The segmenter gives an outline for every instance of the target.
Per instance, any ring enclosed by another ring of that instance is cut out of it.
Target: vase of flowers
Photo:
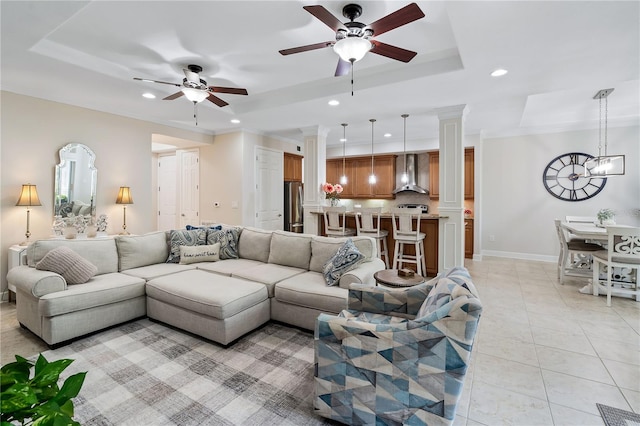
[[[615,215],[612,209],[601,209],[597,214],[597,218],[600,226],[615,225],[615,218],[614,220]]]
[[[329,200],[331,207],[339,206],[340,200],[339,194],[343,193],[343,187],[339,184],[324,183],[322,186],[322,190],[325,194],[325,198]]]

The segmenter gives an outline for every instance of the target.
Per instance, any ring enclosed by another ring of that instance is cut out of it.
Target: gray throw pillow
[[[36,265],[36,269],[54,272],[60,274],[68,284],[80,284],[85,283],[91,279],[97,272],[97,267],[71,249],[65,246],[60,246],[48,252]]]
[[[179,263],[180,259],[180,246],[186,246],[205,245],[207,240],[207,231],[204,229],[197,229],[193,230],[172,230],[170,234],[170,252],[168,257],[166,263]]]
[[[363,261],[365,257],[357,248],[350,237],[327,262],[323,268],[323,274],[327,285],[332,286],[338,284],[340,278],[343,274],[356,267],[359,263]]]
[[[207,230],[206,244],[211,245],[218,243],[220,243],[220,260],[230,259],[234,259],[238,258],[238,240],[241,232],[241,228],[224,228],[221,230],[213,230],[211,229]]]

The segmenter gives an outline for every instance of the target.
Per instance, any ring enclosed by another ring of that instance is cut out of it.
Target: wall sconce
[[[116,204],[123,204],[123,230],[119,235],[129,235],[129,233],[126,229],[126,204],[133,204],[133,201],[129,187],[122,186],[120,187],[116,202]]]
[[[22,187],[20,196],[16,206],[27,206],[27,220],[26,231],[25,235],[27,239],[19,245],[23,246],[27,245],[30,243],[29,239],[31,235],[30,230],[30,206],[42,206],[38,196],[36,185],[27,184],[23,184]]]

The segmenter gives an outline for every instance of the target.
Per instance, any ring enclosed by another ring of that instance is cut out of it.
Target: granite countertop
[[[428,214],[423,214],[421,215],[421,219],[434,219],[447,218],[450,216],[446,216],[437,214],[427,213]],[[391,218],[392,216],[393,215],[389,212],[382,212],[380,216],[382,218]],[[347,211],[345,216],[354,216],[356,212],[352,211]],[[321,211],[313,211],[310,213],[315,214],[321,215],[324,213]]]

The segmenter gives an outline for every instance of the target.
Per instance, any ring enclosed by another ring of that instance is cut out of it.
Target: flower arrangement
[[[613,210],[611,209],[600,209],[597,214],[597,218],[600,223],[600,224],[604,224],[606,222],[612,222],[613,219],[615,215]]]
[[[470,217],[472,215],[472,211],[469,209],[465,209],[464,211],[464,215],[468,217]]]
[[[343,192],[343,188],[340,184],[322,183],[322,190],[325,194],[325,197],[330,200],[332,206],[337,205],[340,198],[339,195]]]

